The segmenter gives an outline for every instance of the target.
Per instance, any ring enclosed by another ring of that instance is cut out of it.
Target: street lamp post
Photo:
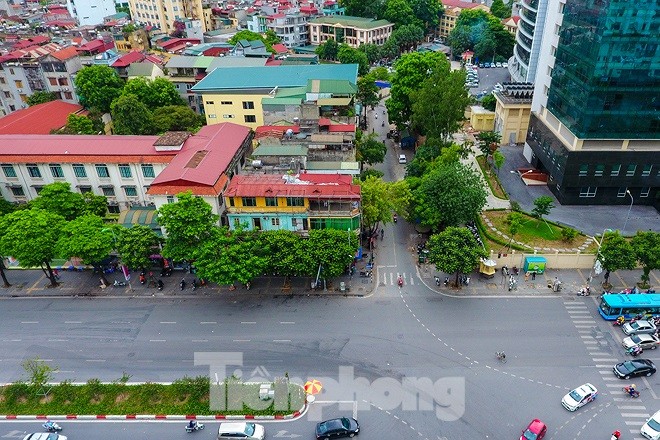
[[[631,197],[631,201],[627,216],[622,230],[622,234],[625,234],[626,229],[627,225],[631,212],[632,207],[634,202],[634,199],[630,191],[628,190],[626,190],[626,194],[630,196]]]

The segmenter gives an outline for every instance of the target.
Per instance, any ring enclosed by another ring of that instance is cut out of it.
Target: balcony
[[[323,201],[318,201],[310,200],[309,203],[308,215],[311,217],[354,217],[360,214],[359,208],[357,206],[357,202],[333,200]]]

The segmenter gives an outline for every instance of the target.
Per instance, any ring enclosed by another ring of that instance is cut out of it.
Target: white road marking
[[[40,322],[36,321],[21,321],[21,324],[37,324]]]
[[[256,324],[256,321],[241,321],[241,324]]]
[[[214,324],[218,324],[217,323],[216,321],[203,321],[199,323],[202,325]]]
[[[176,324],[176,322],[172,321],[161,321],[160,324]]]
[[[82,324],[82,321],[65,321],[65,324]]]

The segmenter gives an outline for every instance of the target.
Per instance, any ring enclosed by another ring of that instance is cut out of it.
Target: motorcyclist
[[[164,285],[163,281],[159,279],[157,282],[157,286],[159,290],[162,290],[163,289]]]
[[[397,281],[398,285],[401,286],[403,285],[403,279],[401,275],[399,275]]]
[[[393,214],[393,221],[396,223],[398,219],[398,218],[397,214]]]
[[[615,430],[612,434],[611,440],[618,440],[620,438],[621,434],[622,433],[618,430]]]
[[[630,352],[633,356],[635,356],[640,354],[644,351],[643,350],[639,345],[634,345],[636,346],[631,347]]]
[[[630,396],[634,397],[635,396],[637,392],[636,390],[636,386],[635,384],[631,384],[628,388],[628,390],[627,390]]]
[[[197,424],[198,423],[194,420],[190,420],[188,426],[189,429],[194,430]]]

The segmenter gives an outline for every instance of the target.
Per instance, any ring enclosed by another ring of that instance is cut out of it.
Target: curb
[[[163,414],[149,415],[138,415],[134,414],[120,415],[107,415],[103,414],[91,415],[79,415],[75,414],[59,415],[0,415],[0,420],[28,421],[35,420],[135,420],[190,420],[194,419],[201,420],[253,420],[257,421],[280,420],[292,420],[302,416],[302,411],[297,411],[291,414],[270,416],[244,415],[198,415],[194,414],[180,415],[167,415]]]

